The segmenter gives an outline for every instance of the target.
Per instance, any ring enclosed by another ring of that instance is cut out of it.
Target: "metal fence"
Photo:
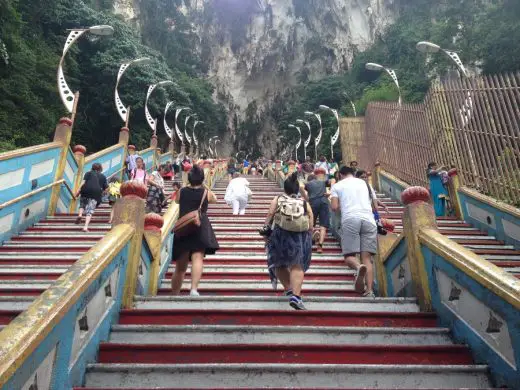
[[[427,186],[426,170],[428,163],[434,161],[440,166],[457,167],[462,184],[514,205],[520,206],[520,75],[508,75],[488,76],[447,82],[433,86],[422,104],[404,104],[380,102],[370,104],[366,114],[363,140],[357,148],[358,158],[364,166],[372,166],[378,160],[384,169],[410,184]]]

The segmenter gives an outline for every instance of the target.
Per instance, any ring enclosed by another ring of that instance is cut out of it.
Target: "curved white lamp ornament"
[[[334,159],[334,147],[338,140],[339,140],[340,134],[340,124],[338,111],[329,107],[325,105],[320,105],[319,108],[323,110],[327,110],[331,111],[334,115],[336,119],[337,123],[337,129],[335,133],[331,138],[330,146],[331,148],[331,158]]]
[[[151,95],[156,88],[156,87],[160,86],[169,85],[173,85],[174,83],[175,82],[169,80],[165,80],[149,86],[148,89],[146,98],[145,103],[145,115],[148,123],[151,128],[154,132],[154,136],[156,134],[157,122],[151,115],[148,108],[148,102]]]
[[[302,135],[301,131],[299,127],[294,126],[294,128],[298,131],[299,135],[299,140],[297,144],[296,143],[295,152],[295,159],[297,162],[298,158],[298,150],[301,145],[302,141]]]
[[[305,148],[306,148],[309,146],[312,139],[312,133],[311,126],[309,121],[306,121],[299,119],[295,121],[298,123],[305,124],[307,127],[309,131],[309,135],[304,144]],[[315,148],[315,153],[316,154],[316,146]],[[315,157],[315,158],[318,157],[315,154]]]
[[[367,63],[364,67],[368,70],[380,72],[383,71],[385,72],[391,77],[395,84],[398,90],[399,95],[399,99],[398,101],[400,106],[402,103],[402,99],[400,87],[396,72],[393,69],[387,68],[379,64],[373,63]]]
[[[417,43],[416,47],[420,52],[427,53],[436,53],[441,51],[451,59],[456,64],[458,68],[467,79],[469,75],[458,54],[454,51],[446,50],[435,44],[431,42],[426,41],[422,41]],[[471,117],[473,108],[471,92],[468,90],[468,94],[463,105],[459,111],[461,118],[463,126],[464,127],[468,124]]]
[[[190,136],[189,135],[187,130],[188,130],[187,126],[189,121],[195,115],[189,115],[185,120],[185,130],[184,134],[185,138],[188,142],[191,147],[192,141],[192,140]]]
[[[438,45],[427,41],[422,41],[417,43],[416,47],[420,52],[427,53],[436,53],[441,51],[446,55],[454,62],[465,77],[468,79],[469,75],[459,56],[456,52],[444,49]],[[463,128],[467,126],[472,116],[473,106],[471,91],[468,91],[466,98],[462,106],[459,110],[459,114],[462,122]],[[467,151],[468,150],[472,172],[478,183],[478,173],[466,131],[464,133],[464,137]]]
[[[357,117],[357,112],[355,104],[353,102],[350,98],[348,94],[347,93],[343,93],[343,95],[348,101],[351,106],[353,111],[354,117]]]
[[[166,133],[172,141],[173,138],[173,131],[168,125],[166,120],[168,112],[170,108],[174,103],[173,101],[169,102],[168,102],[165,108],[163,125]]]
[[[122,64],[118,72],[114,95],[115,97],[115,102],[116,108],[120,117],[124,123],[127,123],[129,118],[129,108],[125,106],[121,100],[118,92],[118,88],[120,81],[122,77],[125,72],[131,65],[139,63],[147,63],[151,61],[149,57],[142,57],[144,58],[139,58]]]
[[[75,97],[68,85],[64,77],[63,65],[66,54],[75,41],[76,41],[84,34],[88,32],[95,35],[104,36],[108,36],[113,34],[114,30],[111,26],[105,25],[99,25],[84,29],[75,29],[71,30],[67,38],[59,64],[57,74],[57,82],[59,94],[62,101],[69,113],[72,113],[74,109]]]
[[[314,113],[306,110],[305,115],[311,115],[315,116],[318,121],[319,125],[319,134],[316,136],[315,141],[315,156],[316,160],[318,159],[318,155],[317,150],[322,138],[323,132],[322,119],[320,114],[318,113]]]
[[[293,128],[296,129],[301,135],[301,128],[293,124],[289,124],[288,126],[289,128]],[[306,149],[308,145],[308,143],[310,143],[310,140],[308,140],[309,142],[304,142],[304,159],[306,160],[307,158]],[[309,139],[311,136],[311,134],[309,134]],[[310,133],[310,128],[309,131]]]
[[[178,118],[180,114],[183,110],[190,110],[190,108],[186,107],[181,107],[183,108],[178,108],[176,109],[175,120],[175,128],[177,135],[179,138],[182,144],[183,146],[184,144],[184,136],[178,126]]]
[[[196,130],[197,125],[206,123],[203,121],[198,121],[198,120],[194,123],[192,135],[195,146],[199,146],[198,140],[196,136],[195,130]]]

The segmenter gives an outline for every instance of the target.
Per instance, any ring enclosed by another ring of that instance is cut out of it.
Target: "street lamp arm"
[[[116,108],[121,119],[126,123],[128,122],[129,110],[123,103],[120,98],[118,91],[118,87],[124,73],[132,64],[149,62],[151,58],[145,57],[139,58],[122,64],[118,72],[115,88],[115,100]]]

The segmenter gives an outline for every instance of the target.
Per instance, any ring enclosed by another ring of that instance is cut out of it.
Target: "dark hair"
[[[316,176],[314,174],[310,174],[309,176],[308,174],[307,181],[311,181],[316,180]]]
[[[173,182],[172,187],[181,188],[181,186],[179,182]]]
[[[322,162],[325,162],[326,160],[326,158],[323,154],[320,158],[321,163]]]
[[[120,180],[117,176],[113,176],[109,179],[109,183],[119,183],[120,181]]]
[[[340,175],[345,176],[350,175],[354,175],[356,170],[351,167],[343,166],[340,170]]]
[[[158,171],[165,171],[163,172],[169,173],[171,171],[170,167],[166,164],[162,164],[158,166]]]
[[[193,186],[199,186],[203,184],[205,176],[204,177],[204,172],[199,166],[195,165],[194,165],[188,174],[188,179],[189,183]]]
[[[354,160],[350,162],[350,166],[352,166],[354,164],[358,165],[358,162]]]
[[[102,172],[102,165],[99,163],[94,163],[92,166],[92,170],[98,172]]]
[[[366,171],[361,169],[359,170],[357,170],[355,174],[355,177],[360,178],[365,174],[366,174]]]
[[[435,162],[430,162],[428,165],[428,169],[431,169],[432,167],[437,165],[437,163]]]
[[[299,186],[298,177],[296,172],[295,172],[285,180],[284,185],[284,190],[287,195],[294,195],[298,194],[299,190]]]

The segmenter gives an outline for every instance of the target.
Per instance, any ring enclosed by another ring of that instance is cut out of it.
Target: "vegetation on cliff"
[[[152,58],[151,64],[128,69],[120,86],[120,94],[125,103],[131,105],[131,141],[141,148],[148,147],[151,131],[146,123],[143,108],[147,86],[162,80],[174,80],[178,85],[157,89],[148,105],[153,116],[159,116],[170,99],[181,105],[193,106],[206,123],[206,131],[212,134],[226,129],[225,110],[212,101],[213,86],[202,78],[198,56],[193,45],[193,36],[183,15],[177,11],[178,0],[148,2],[141,12],[148,20],[141,34],[112,12],[113,0],[78,1],[74,0],[0,0],[0,151],[17,148],[49,141],[58,119],[66,113],[59,99],[56,86],[56,71],[68,28],[86,27],[99,24],[108,24],[114,27],[114,37],[82,37],[68,53],[65,65],[66,77],[72,89],[80,91],[80,96],[77,117],[73,133],[73,142],[83,144],[92,152],[115,143],[122,124],[114,106],[113,91],[119,66],[122,62],[144,56]],[[168,141],[160,125],[158,132],[163,147]]]

